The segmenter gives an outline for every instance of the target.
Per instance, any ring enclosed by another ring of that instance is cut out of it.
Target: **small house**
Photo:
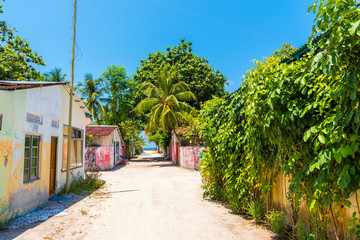
[[[23,215],[45,204],[50,196],[64,189],[66,181],[67,152],[68,146],[68,131],[70,91],[70,85],[66,82],[32,82],[10,81],[0,81],[0,223],[4,222],[17,215]],[[83,158],[85,143],[84,133],[86,125],[91,123],[91,114],[79,97],[74,92],[72,119],[72,140],[71,144],[72,152],[71,160],[72,181],[74,177],[84,177],[84,164]]]
[[[104,170],[111,169],[118,164],[122,162],[122,156],[125,156],[126,150],[126,146],[118,126],[114,125],[90,125],[86,127],[86,135],[88,143],[85,155],[85,169],[90,170]]]

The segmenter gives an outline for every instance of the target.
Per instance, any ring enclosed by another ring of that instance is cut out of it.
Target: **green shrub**
[[[262,220],[265,213],[265,207],[263,203],[259,200],[252,200],[248,205],[247,211],[250,216],[255,220],[257,221],[255,222],[259,222]]]
[[[266,216],[267,222],[268,224],[277,235],[282,236],[284,235],[286,231],[285,226],[286,228],[284,217],[284,213],[279,211],[270,211],[268,215]]]
[[[295,234],[298,240],[311,240],[315,239],[315,238],[314,234],[311,234],[308,230],[303,221],[303,220],[300,219],[295,226]]]
[[[85,174],[85,178],[79,177],[74,179],[70,187],[69,192],[79,195],[83,194],[85,192],[89,192],[91,193],[102,187],[104,185],[105,181],[100,179],[101,175],[101,173],[92,171],[87,171]]]

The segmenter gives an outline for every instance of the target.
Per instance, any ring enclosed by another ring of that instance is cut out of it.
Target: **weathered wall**
[[[62,171],[63,149],[62,150],[63,142],[63,131],[64,125],[68,125],[69,121],[69,94],[64,87],[60,87],[60,111],[59,132],[60,132],[58,140],[58,159],[56,169],[56,177],[57,175],[56,184],[56,191],[64,189],[66,181],[66,171]],[[77,128],[83,130],[83,157],[85,152],[85,129],[86,125],[85,123],[86,119],[84,111],[80,108],[79,104],[73,101],[72,126]],[[74,177],[84,177],[84,157],[83,158],[83,166],[76,168],[72,169],[71,182]]]
[[[25,111],[26,91],[20,91],[12,92],[8,91],[0,91],[0,113],[3,114],[2,130],[0,132],[0,223],[12,217],[17,209],[11,203],[16,196],[15,194],[20,188],[22,180],[23,150],[23,141],[25,133],[24,129],[25,121]]]
[[[352,194],[348,200],[351,202],[351,208],[343,206],[333,206],[333,209],[335,221],[335,225],[327,226],[328,232],[334,232],[334,229],[337,229],[337,234],[340,239],[349,239],[348,230],[349,220],[351,220],[353,212],[357,212],[360,208],[359,204],[360,200],[360,189],[358,191]],[[290,223],[292,223],[292,217],[291,202],[288,201],[286,197],[288,193],[289,187],[289,182],[287,178],[286,178],[281,171],[276,177],[272,191],[272,204],[271,208],[276,210],[280,210],[286,213],[286,220]],[[300,214],[302,214],[302,218],[306,218],[303,213],[308,212],[308,208],[304,201],[300,206]],[[328,213],[330,214],[330,210],[328,209]]]
[[[172,134],[171,150],[172,150],[171,152],[172,156],[172,160],[173,164],[177,165],[178,163],[178,151],[179,151],[178,147],[178,143],[176,138],[174,134]]]
[[[48,200],[49,192],[49,175],[50,153],[50,144],[51,136],[58,134],[58,129],[52,129],[51,124],[51,120],[59,115],[55,108],[48,108],[49,104],[56,106],[56,101],[60,101],[56,97],[56,87],[49,87],[47,88],[41,88],[12,91],[0,91],[0,113],[4,114],[3,123],[3,129],[0,133],[0,159],[5,159],[2,165],[0,161],[0,201],[1,221],[6,220],[17,214],[24,214],[42,205]],[[26,134],[36,135],[40,136],[39,157],[39,168],[38,179],[25,183],[23,178],[24,158],[24,147]],[[42,114],[43,118],[42,124],[31,123],[26,121],[26,111]]]
[[[99,167],[100,170],[104,170],[111,169],[114,167],[114,147],[109,146],[106,146],[102,147],[89,147],[86,149],[85,156],[85,168],[86,170],[90,170],[94,169],[95,166]]]
[[[179,147],[179,162],[181,167],[193,169],[199,170],[199,160],[203,150],[205,149],[204,147],[190,146],[185,146],[183,147]]]
[[[91,140],[91,146],[97,147],[102,146],[113,146],[114,136],[114,132],[112,132],[112,133],[106,136],[100,136],[94,135]]]
[[[47,202],[49,195],[50,159],[51,137],[58,137],[58,141],[56,173],[56,193],[59,189],[59,184],[65,184],[65,173],[61,172],[62,158],[63,124],[68,122],[68,95],[63,86],[50,86],[52,87],[35,88],[23,90],[9,91],[0,91],[0,114],[3,114],[3,125],[0,134],[0,222],[7,220],[17,214],[24,214],[42,205]],[[40,136],[39,159],[39,179],[24,183],[23,177],[24,161],[24,147],[26,134],[35,135]],[[73,126],[83,129],[85,129],[85,114],[78,104],[74,102],[73,121]],[[42,115],[42,124],[26,122],[26,112],[28,111]],[[77,175],[82,176],[84,171],[82,167],[72,171]],[[54,119],[59,119],[59,127],[52,127],[50,122]]]

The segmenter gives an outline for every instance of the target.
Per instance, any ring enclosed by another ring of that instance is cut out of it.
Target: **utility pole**
[[[72,47],[72,51],[71,72],[70,93],[69,112],[68,133],[67,154],[66,178],[66,186],[65,190],[67,194],[68,193],[70,186],[70,176],[71,158],[71,154],[72,126],[72,108],[74,89],[73,91],[74,77],[74,66],[75,50],[76,22],[77,4],[77,0],[74,0],[74,6],[73,27],[73,32]]]

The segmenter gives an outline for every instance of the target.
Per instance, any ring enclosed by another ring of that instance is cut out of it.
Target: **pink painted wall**
[[[178,144],[176,138],[174,134],[172,134],[172,161],[176,166],[178,163],[178,150],[179,152]]]
[[[194,169],[198,170],[199,168],[199,160],[203,150],[205,149],[205,147],[187,146],[185,147],[180,147],[180,166],[186,168]]]
[[[97,166],[102,170],[112,169],[114,166],[114,147],[112,146],[106,146],[104,147],[89,147],[86,149],[85,156],[85,170],[88,170],[95,166]],[[117,164],[122,161],[118,161],[120,162],[115,163],[115,165]]]

